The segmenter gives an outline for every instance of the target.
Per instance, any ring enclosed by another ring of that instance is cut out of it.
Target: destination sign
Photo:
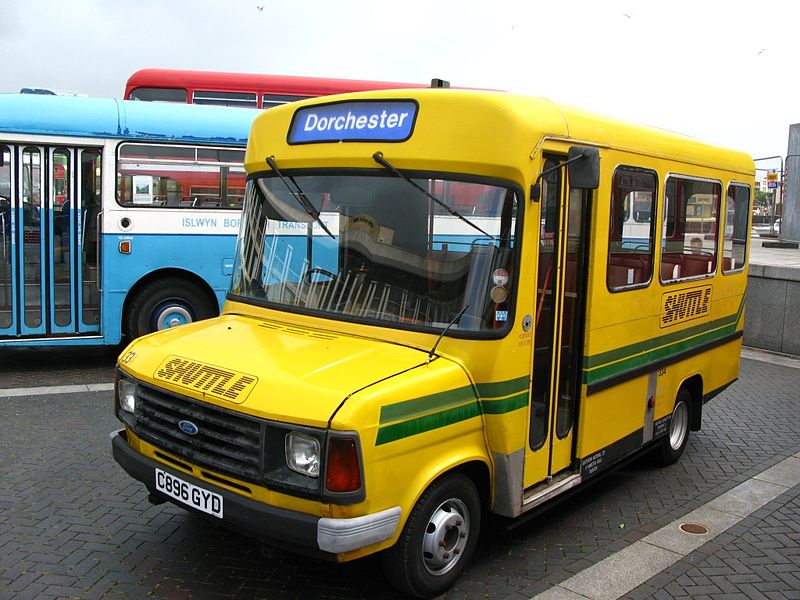
[[[406,140],[411,136],[415,122],[418,106],[415,101],[406,100],[402,101],[362,101],[342,102],[304,107],[295,112],[289,131],[287,141],[291,144],[355,141],[378,141],[397,142]]]

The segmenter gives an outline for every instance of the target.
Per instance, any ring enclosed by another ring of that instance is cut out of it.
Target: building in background
[[[785,240],[800,241],[800,123],[790,125],[785,166],[783,203],[781,215],[780,237]]]

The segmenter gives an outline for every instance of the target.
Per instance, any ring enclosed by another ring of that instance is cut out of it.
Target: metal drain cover
[[[702,525],[693,523],[684,523],[680,525],[680,529],[685,532],[692,534],[704,534],[708,533],[708,528]]]

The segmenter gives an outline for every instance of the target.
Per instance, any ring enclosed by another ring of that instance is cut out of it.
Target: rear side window
[[[620,167],[614,172],[612,191],[609,236],[609,250],[607,268],[607,287],[613,291],[646,286],[652,278],[655,241],[654,217],[656,209],[657,187],[657,176],[653,171],[631,167]]]
[[[725,224],[723,243],[723,259],[722,268],[724,274],[743,270],[745,264],[748,235],[748,221],[751,210],[751,196],[749,187],[743,185],[731,184],[728,188],[726,201]]]

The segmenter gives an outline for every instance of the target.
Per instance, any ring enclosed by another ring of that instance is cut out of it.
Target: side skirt
[[[575,469],[566,471],[527,489],[523,492],[522,509],[523,515],[508,525],[508,529],[513,529],[599,480],[604,476],[647,453],[667,434],[671,415],[668,415],[654,422],[654,435],[652,440],[643,445],[644,429],[640,429],[581,460]]]

